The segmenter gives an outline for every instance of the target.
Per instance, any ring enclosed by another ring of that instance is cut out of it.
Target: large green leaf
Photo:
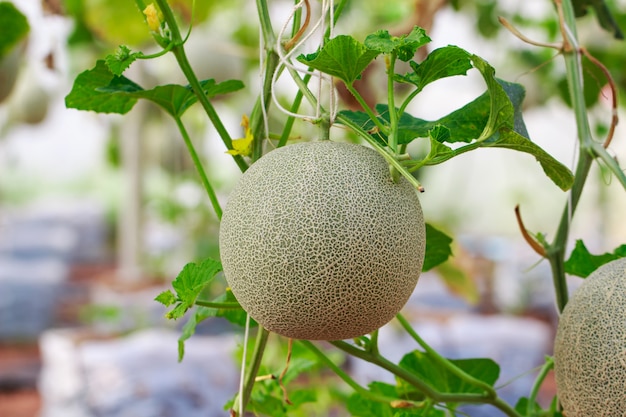
[[[398,128],[398,144],[407,144],[417,138],[431,137],[431,130],[439,125],[449,129],[449,135],[445,141],[449,143],[464,142],[468,143],[478,138],[485,129],[489,119],[491,104],[490,92],[488,91],[471,102],[437,120],[429,121],[415,117],[405,112],[400,116]],[[521,113],[522,103],[525,93],[524,89],[521,85],[504,81],[499,79],[495,79],[498,86],[492,85],[492,91],[501,97],[496,101],[508,100],[512,107],[512,113],[508,124],[517,132],[523,136],[529,137]],[[366,113],[358,111],[341,111],[340,113],[368,131],[372,130],[375,126]],[[386,124],[390,121],[388,105],[378,104],[375,109],[379,115],[379,120]],[[385,135],[377,131],[371,135],[378,138],[385,145],[387,139]]]
[[[140,98],[149,100],[160,106],[172,116],[179,117],[192,105],[197,101],[197,97],[189,86],[176,85],[174,84],[158,86],[150,90],[146,90],[126,77],[114,75],[105,61],[98,61],[94,69],[83,72],[76,78],[73,88],[66,98],[66,107],[105,113],[119,113],[123,114],[129,111]],[[243,83],[238,80],[228,80],[218,84],[213,79],[201,81],[201,85],[208,98],[236,91],[244,87]]]
[[[592,8],[600,26],[604,29],[613,34],[616,39],[624,39],[624,36],[606,1],[604,0],[573,0],[572,3],[577,17],[581,17],[586,15],[591,8]]]
[[[435,165],[446,161],[462,153],[481,147],[494,147],[505,148],[527,153],[535,157],[548,177],[559,187],[564,190],[569,189],[573,183],[573,176],[570,170],[529,139],[521,112],[522,102],[525,94],[522,86],[494,78],[492,68],[477,57],[474,62],[481,66],[483,75],[488,82],[488,91],[463,107],[435,121],[429,121],[417,118],[405,112],[400,117],[398,127],[398,143],[406,144],[417,138],[429,137],[431,146],[428,155],[419,161],[412,161],[408,166],[414,170],[426,165]],[[382,145],[387,145],[387,137],[375,128],[374,124],[364,112],[342,111],[341,114],[371,133],[372,137],[379,141]],[[380,122],[389,125],[389,107],[380,103],[376,108]],[[442,144],[464,142],[469,144],[454,150]]]
[[[348,84],[352,84],[355,80],[359,78],[364,69],[375,59],[379,52],[368,48],[349,35],[341,35],[332,39],[325,44],[322,49],[314,53],[306,55],[301,55],[297,57],[299,61],[313,68],[338,78]]]
[[[484,147],[494,147],[510,149],[527,153],[535,157],[543,169],[545,173],[557,186],[563,190],[567,190],[572,186],[574,178],[570,170],[529,139],[512,130],[506,129],[501,129],[499,136],[480,144]]]
[[[448,258],[452,255],[451,246],[452,240],[449,236],[427,223],[426,224],[426,252],[422,269],[423,271],[427,271],[440,264],[448,260]]]
[[[116,77],[108,68],[104,60],[99,60],[93,69],[87,70],[78,75],[69,94],[65,98],[66,107],[81,110],[93,111],[101,113],[113,113],[124,114],[131,110],[138,98],[119,95],[114,95],[107,92],[98,91],[99,88],[106,87],[112,82],[127,84],[134,84],[137,88],[141,88],[125,77]]]
[[[30,28],[27,18],[10,2],[0,2],[0,61],[22,40],[27,36]]]
[[[622,245],[617,248],[611,253],[606,253],[599,255],[594,255],[589,252],[582,240],[577,240],[575,247],[569,258],[565,263],[565,271],[569,274],[579,276],[584,278],[588,276],[598,268],[607,263],[620,258],[626,257],[626,245]]]
[[[417,376],[431,387],[441,393],[457,394],[482,393],[484,389],[462,379],[440,365],[437,360],[433,358],[424,352],[417,350],[405,355],[400,362],[399,366],[409,371]],[[490,359],[478,358],[480,359],[458,359],[450,360],[450,362],[470,376],[487,384],[493,386],[498,379],[500,370],[499,365]],[[415,391],[415,388],[402,379],[397,378],[397,384],[401,393],[403,392],[408,393]]]
[[[476,55],[472,55],[471,59],[475,68],[478,69],[486,83],[490,100],[490,107],[487,122],[483,130],[477,140],[485,140],[491,137],[502,128],[515,129],[514,116],[515,110],[512,101],[506,93],[495,77],[495,69],[484,60]]]
[[[185,86],[173,84],[158,86],[149,90],[144,90],[136,84],[122,77],[116,77],[108,86],[98,89],[99,92],[105,92],[114,95],[119,95],[131,98],[143,98],[151,101],[158,105],[171,115],[175,117],[181,117],[186,110],[197,101],[197,97],[189,86]],[[206,95],[210,98],[220,94],[232,92],[243,88],[243,82],[236,80],[228,80],[218,84],[212,79],[201,81],[201,85]]]
[[[390,398],[398,398],[398,401],[392,403],[377,401],[373,400],[358,393],[353,393],[349,398],[347,402],[347,408],[351,416],[358,417],[445,417],[445,413],[441,410],[434,408],[423,408],[411,407],[410,403],[406,403],[398,393],[398,389],[396,386],[376,381],[368,385],[369,391],[374,394]]]

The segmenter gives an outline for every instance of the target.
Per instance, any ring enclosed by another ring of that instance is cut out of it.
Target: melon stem
[[[251,360],[249,364],[248,371],[245,378],[243,391],[239,393],[234,403],[233,410],[235,416],[239,415],[243,416],[247,405],[250,399],[252,391],[262,360],[263,355],[270,333],[267,329],[259,325],[254,349]],[[239,404],[242,404],[242,410],[239,410]],[[239,396],[242,396],[242,401],[239,401]],[[248,358],[241,358],[245,361]]]

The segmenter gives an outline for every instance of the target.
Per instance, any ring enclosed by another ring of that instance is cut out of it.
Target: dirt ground
[[[26,389],[8,393],[0,393],[0,417],[36,417],[39,413],[41,405],[41,400],[38,392],[34,389]]]
[[[15,344],[13,345],[0,345],[0,417],[37,417],[41,406],[41,399],[36,388],[37,378],[41,365],[37,344]]]

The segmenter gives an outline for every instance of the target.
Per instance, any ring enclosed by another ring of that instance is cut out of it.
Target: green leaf
[[[500,87],[492,86],[492,90],[484,93],[471,102],[443,117],[435,121],[425,124],[419,119],[406,124],[406,129],[418,132],[427,126],[433,126],[440,124],[450,129],[450,134],[449,143],[464,142],[468,143],[478,138],[484,130],[487,124],[489,117],[491,105],[491,100],[490,96],[492,92],[500,97],[499,101],[508,99],[511,103],[513,107],[513,114],[512,125],[514,131],[525,137],[529,137],[522,115],[522,106],[525,93],[524,87],[519,84],[509,82],[499,79],[494,79]],[[418,130],[414,129],[417,125]]]
[[[131,49],[124,45],[120,45],[117,51],[113,54],[109,54],[105,59],[106,64],[109,69],[114,75],[119,76],[137,59],[144,55],[142,52],[132,52]]]
[[[206,285],[212,281],[216,274],[222,270],[221,262],[208,258],[199,264],[193,263],[188,263],[178,275],[172,283],[172,285],[176,293],[176,307],[165,315],[169,319],[177,319],[183,316],[188,309],[193,306],[197,298]]]
[[[569,258],[565,263],[565,271],[569,274],[579,276],[585,278],[601,266],[607,263],[620,258],[626,257],[626,245],[622,245],[615,249],[614,253],[607,253],[599,255],[594,255],[589,252],[582,240],[577,240],[575,247]]]
[[[393,417],[445,417],[445,413],[441,410],[433,408],[417,408],[411,407],[409,403],[405,405],[400,404],[408,399],[406,396],[403,397],[398,394],[398,389],[396,386],[381,382],[375,381],[368,385],[369,391],[380,396],[383,396],[391,399],[396,398],[399,400],[395,403],[375,401],[358,393],[354,393],[348,398],[347,407],[353,417],[382,417],[386,416]]]
[[[355,80],[359,78],[364,69],[375,59],[379,52],[368,48],[349,35],[340,35],[327,42],[318,52],[311,54],[298,56],[297,60],[313,68],[338,78],[348,84],[352,84]]]
[[[495,69],[484,60],[473,54],[471,58],[475,68],[479,70],[486,83],[490,99],[490,110],[487,122],[478,140],[485,140],[493,136],[500,128],[514,128],[514,106],[504,90],[495,77]]]
[[[171,306],[177,302],[177,298],[176,297],[170,290],[168,290],[161,292],[154,300],[162,304],[167,307]]]
[[[429,121],[417,118],[405,112],[400,117],[398,127],[398,144],[406,144],[417,138],[427,137],[431,136],[431,131],[438,126],[442,126],[450,130],[445,142],[451,143],[464,142],[468,143],[478,138],[485,129],[489,117],[491,104],[490,93],[486,92],[466,105],[435,121]],[[523,86],[496,78],[496,82],[501,88],[496,89],[495,94],[504,95],[504,100],[509,100],[513,107],[513,117],[510,121],[515,131],[528,138],[528,134],[521,114],[522,104],[525,93]],[[341,111],[340,113],[353,121],[367,131],[371,130],[375,125],[364,112],[354,111]],[[379,119],[385,124],[389,124],[389,107],[384,104],[378,104],[375,109],[380,115]],[[386,145],[388,139],[382,133],[377,132],[371,136],[377,137],[380,142]]]
[[[424,29],[417,26],[415,26],[409,34],[398,36],[391,36],[387,30],[380,30],[367,36],[364,42],[365,46],[368,48],[384,54],[396,53],[399,60],[406,62],[413,58],[418,48],[432,41],[426,34]]]
[[[529,409],[529,398],[525,397],[521,397],[518,401],[515,406],[515,410],[519,413],[524,416],[531,416],[536,415],[540,412],[543,411],[540,405],[536,401],[530,406],[530,410],[531,414],[528,413]]]
[[[403,76],[397,75],[396,81],[410,83],[415,85],[420,92],[428,84],[443,78],[460,75],[466,75],[467,71],[473,67],[470,58],[470,54],[458,46],[449,46],[439,48],[432,51],[423,62],[419,64],[411,60],[410,65],[413,71]]]
[[[427,271],[440,264],[448,260],[448,259],[452,254],[451,248],[452,238],[434,227],[430,224],[426,222],[426,251],[422,270]]]
[[[348,399],[346,407],[351,416],[356,417],[393,417],[392,410],[390,406],[386,404],[370,400],[354,392]]]
[[[619,26],[605,0],[573,0],[572,4],[574,7],[576,17],[580,17],[585,16],[590,8],[592,8],[600,26],[604,29],[612,34],[617,39],[624,39],[624,36]]]
[[[413,163],[412,169],[415,170],[424,165],[433,165],[441,163],[455,156],[456,154],[454,150],[442,143],[450,140],[450,130],[444,126],[438,125],[429,131],[430,149],[426,157],[417,163]]]
[[[419,409],[410,409],[406,410],[398,411],[392,417],[446,417],[446,413],[442,410],[434,408],[429,408],[425,410]]]
[[[289,406],[289,409],[295,409],[303,404],[308,403],[313,403],[317,401],[317,393],[312,389],[299,389],[297,390],[289,391],[288,396],[291,403]],[[282,383],[286,383],[284,379]]]
[[[352,417],[393,417],[394,412],[390,404],[374,401],[355,392],[348,398],[347,405],[347,409]],[[395,387],[391,385],[376,382],[369,385],[371,391],[388,396],[392,398],[397,398],[397,395]],[[383,385],[385,385],[389,388],[384,389]]]
[[[78,75],[74,82],[72,89],[65,99],[66,107],[81,110],[95,111],[101,113],[113,113],[124,114],[131,110],[138,99],[131,97],[111,94],[107,92],[98,91],[98,89],[103,88],[112,83],[134,85],[139,88],[141,88],[123,76],[118,77],[111,73],[104,60],[99,60],[93,69],[85,71]]]
[[[428,135],[430,139],[435,141],[439,143],[449,142],[451,137],[450,129],[442,125],[439,124],[434,126],[430,131],[429,129]]]
[[[183,327],[181,335],[178,340],[179,361],[183,359],[184,353],[184,342],[190,338],[195,332],[197,325],[208,318],[217,317],[223,318],[236,325],[243,327],[246,325],[247,317],[247,313],[242,309],[220,309],[200,306],[195,309],[193,314],[190,315],[188,320]],[[214,302],[235,302],[237,301],[231,290],[227,289],[224,293],[212,300]],[[254,319],[250,318],[250,328],[258,326],[258,324]]]
[[[149,90],[145,90],[140,86],[124,76],[117,76],[112,73],[105,61],[98,61],[95,68],[79,74],[70,93],[66,98],[66,107],[82,110],[90,110],[103,113],[126,113],[132,108],[138,99],[147,99],[158,105],[171,115],[175,117],[181,117],[186,110],[198,100],[190,86],[174,85],[174,84],[159,86]],[[208,98],[236,91],[245,87],[240,80],[228,80],[218,84],[212,79],[199,82]]]
[[[185,351],[185,341],[195,334],[196,326],[205,319],[211,316],[205,314],[204,310],[207,308],[204,307],[199,307],[195,309],[194,314],[190,315],[188,320],[183,327],[181,335],[178,340],[178,358],[179,362],[183,360]]]
[[[521,397],[515,405],[515,409],[520,415],[530,417],[540,416],[543,417],[563,417],[563,414],[555,409],[550,408],[546,410],[542,409],[540,405],[535,401],[530,408],[530,413],[529,410],[529,398],[525,397]]]
[[[433,388],[442,393],[459,394],[482,393],[484,389],[462,379],[440,365],[436,359],[430,357],[427,353],[416,350],[404,356],[400,362],[399,366],[413,373]],[[466,359],[450,360],[451,363],[473,377],[490,385],[493,386],[499,377],[500,368],[493,360],[480,358],[481,359]],[[414,392],[415,388],[400,378],[397,378],[397,383],[400,393],[407,393]]]
[[[287,384],[296,379],[300,375],[315,368],[319,366],[319,362],[309,358],[297,357],[293,356],[289,364],[289,366],[282,380],[283,384]]]
[[[25,15],[20,12],[11,2],[0,2],[0,61],[22,40],[26,37],[30,29],[28,21]]]
[[[512,130],[506,129],[501,129],[499,137],[493,140],[485,141],[481,145],[485,147],[492,147],[505,148],[527,153],[532,155],[540,164],[546,175],[560,188],[564,191],[568,190],[573,185],[574,177],[570,170],[529,139],[526,138]]]
[[[399,119],[397,137],[399,144],[406,144],[417,138],[429,137],[431,146],[429,153],[423,160],[406,162],[406,167],[413,171],[425,165],[435,165],[446,161],[459,154],[481,147],[500,147],[528,153],[535,157],[548,177],[563,190],[569,189],[573,183],[573,175],[570,170],[530,140],[523,120],[521,110],[525,92],[522,86],[495,78],[495,71],[487,62],[472,54],[471,59],[474,65],[481,73],[487,85],[487,92],[461,108],[435,121],[429,121],[417,118],[404,112]],[[341,115],[349,119],[360,126],[383,145],[387,145],[387,137],[375,128],[375,124],[367,115],[361,112],[342,111]],[[389,106],[379,104],[375,107],[379,115],[379,121],[385,125],[389,125]],[[445,143],[464,142],[470,144],[453,150],[441,144]]]
[[[282,398],[279,398],[267,392],[256,389],[252,392],[250,401],[246,410],[258,415],[276,417],[288,417],[286,406]]]
[[[452,262],[446,262],[437,266],[436,271],[439,276],[443,281],[445,285],[450,292],[459,296],[471,304],[477,304],[480,300],[480,292],[475,280],[458,265]]]
[[[158,86],[150,90],[144,90],[130,80],[117,78],[110,84],[106,87],[98,89],[98,91],[135,98],[140,98],[147,99],[158,105],[174,117],[181,117],[187,109],[197,102],[197,98],[190,86],[185,86],[173,84]],[[243,88],[243,82],[236,80],[228,80],[217,85],[213,79],[210,79],[199,82],[208,97],[211,98],[217,95],[232,92]]]
[[[246,311],[242,309],[219,309],[209,308],[206,314],[217,317],[221,317],[236,325],[243,327],[246,323],[247,317]],[[218,302],[237,302],[236,298],[229,287],[227,290],[213,301]],[[258,325],[254,319],[250,318],[250,326],[253,327]]]

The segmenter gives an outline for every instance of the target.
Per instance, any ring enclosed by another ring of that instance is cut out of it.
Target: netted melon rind
[[[563,312],[558,327],[555,342],[555,374],[558,396],[567,417],[626,417],[626,258],[622,258],[604,265],[590,275],[572,297]]]
[[[253,164],[241,178],[232,193],[223,214],[220,230],[220,254],[226,278],[235,296],[249,314],[269,330],[291,338],[315,340],[336,340],[352,338],[371,332],[390,321],[406,303],[419,278],[425,252],[425,227],[417,193],[410,183],[403,178],[394,184],[387,163],[376,151],[359,145],[323,141],[296,144],[274,150]]]

